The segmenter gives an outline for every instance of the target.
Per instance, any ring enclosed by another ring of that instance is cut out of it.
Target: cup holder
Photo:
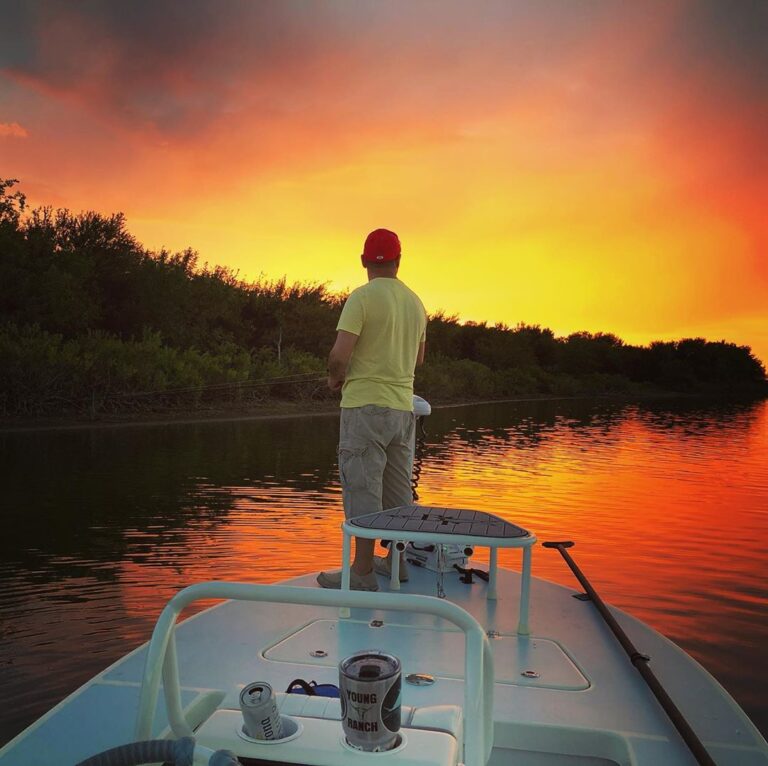
[[[302,723],[287,715],[280,715],[281,725],[283,736],[279,739],[273,739],[269,740],[263,739],[257,739],[250,736],[245,732],[242,720],[237,724],[236,732],[240,738],[248,742],[263,745],[275,745],[285,743],[295,739],[300,736],[303,730]]]
[[[397,736],[394,747],[388,750],[382,751],[365,751],[350,744],[342,732],[341,745],[347,750],[365,757],[371,756],[378,757],[383,757],[401,752],[405,748],[407,741],[405,733],[401,730]]]

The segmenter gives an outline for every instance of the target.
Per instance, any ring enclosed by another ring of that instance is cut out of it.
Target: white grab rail
[[[365,608],[426,613],[445,619],[460,628],[465,635],[464,712],[465,721],[464,762],[467,766],[484,766],[490,755],[493,742],[493,662],[488,639],[481,625],[469,614],[456,604],[430,596],[376,592],[328,590],[284,585],[261,585],[246,583],[211,581],[190,586],[182,590],[171,599],[160,614],[148,646],[140,694],[135,736],[138,741],[150,738],[162,675],[168,718],[175,736],[190,736],[193,732],[183,715],[174,630],[180,611],[198,599],[224,599],[337,607]]]

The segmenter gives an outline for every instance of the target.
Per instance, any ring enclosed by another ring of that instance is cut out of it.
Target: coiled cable
[[[419,416],[416,420],[416,440],[414,454],[413,467],[411,479],[412,493],[414,503],[419,501],[418,487],[424,458],[425,445],[427,434],[424,427],[424,416]]]

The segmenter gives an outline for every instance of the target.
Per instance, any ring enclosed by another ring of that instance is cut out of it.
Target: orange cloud
[[[26,129],[16,122],[11,123],[0,123],[0,138],[4,137],[21,138],[27,138],[29,134]]]

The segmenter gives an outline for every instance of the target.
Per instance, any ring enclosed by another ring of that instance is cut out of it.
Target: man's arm
[[[328,372],[329,372],[327,385],[332,391],[336,391],[340,390],[344,382],[348,365],[359,336],[353,333],[342,330],[338,330],[337,338],[329,356],[328,365]]]
[[[421,341],[419,345],[416,362],[416,366],[420,366],[424,363],[425,353],[425,341]]]

